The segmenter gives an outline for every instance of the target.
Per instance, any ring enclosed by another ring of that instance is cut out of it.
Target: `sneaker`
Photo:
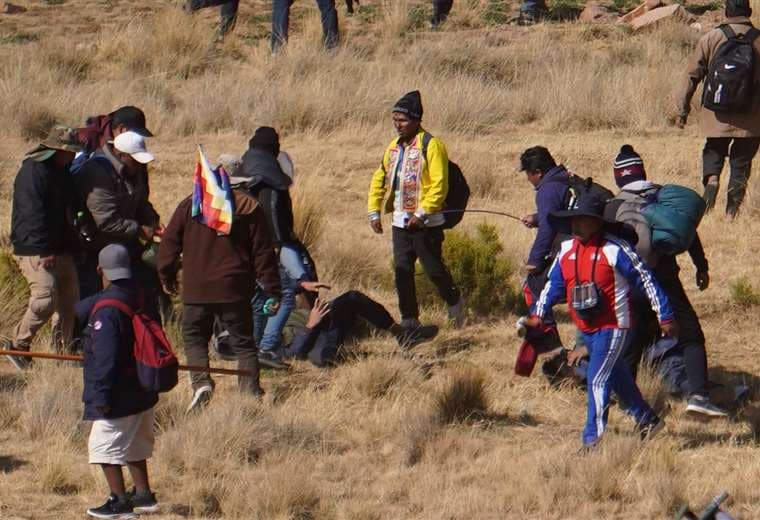
[[[140,494],[137,493],[135,488],[133,488],[127,492],[127,497],[131,500],[134,512],[140,514],[146,514],[157,513],[159,510],[159,506],[154,493]]]
[[[397,341],[400,347],[404,350],[409,350],[421,343],[431,340],[438,334],[439,330],[438,326],[433,325],[425,326],[420,325],[412,328],[404,328],[404,331],[396,336]]]
[[[6,355],[7,358],[18,370],[23,371],[29,369],[32,365],[32,359],[24,356],[20,356]],[[0,341],[0,349],[7,350],[11,350],[30,351],[28,347],[15,346],[11,340],[5,338]]]
[[[655,417],[652,421],[647,424],[643,425],[637,425],[635,428],[635,432],[639,434],[642,441],[650,440],[660,432],[665,426],[665,421],[658,417]]]
[[[460,297],[459,301],[454,305],[449,307],[448,314],[449,322],[456,328],[460,328],[464,325],[465,317],[465,304],[464,299]]]
[[[687,404],[686,411],[690,413],[695,413],[713,417],[728,417],[728,412],[713,404],[707,396],[695,395],[688,399]]]
[[[279,370],[286,370],[290,369],[290,365],[284,362],[282,353],[274,350],[269,351],[260,351],[258,355],[258,361],[261,366],[272,369]]]
[[[86,511],[88,515],[95,518],[108,519],[131,519],[138,518],[134,511],[131,501],[127,500],[120,500],[113,494],[111,494],[105,504],[96,508],[90,508]]]
[[[193,398],[190,404],[187,409],[188,413],[193,411],[197,409],[200,409],[208,405],[213,395],[213,387],[210,385],[203,385],[194,392]]]

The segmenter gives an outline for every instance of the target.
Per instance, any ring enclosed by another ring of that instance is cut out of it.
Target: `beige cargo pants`
[[[27,309],[21,321],[15,329],[14,348],[28,350],[36,334],[52,317],[53,343],[56,350],[67,348],[72,338],[75,322],[74,306],[79,300],[79,288],[77,272],[73,258],[68,255],[56,256],[56,262],[53,268],[47,269],[42,266],[39,256],[19,256],[14,257],[31,290]]]

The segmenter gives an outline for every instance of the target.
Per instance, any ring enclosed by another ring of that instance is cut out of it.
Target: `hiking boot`
[[[121,500],[115,495],[111,494],[105,504],[96,508],[90,508],[86,511],[88,515],[95,518],[108,519],[132,519],[137,518],[131,502],[128,498]]]
[[[282,352],[275,350],[267,350],[258,352],[258,361],[261,366],[272,369],[279,370],[286,370],[290,369],[290,365],[284,362]]]
[[[638,433],[642,441],[652,440],[651,439],[664,428],[665,424],[664,420],[656,416],[652,421],[644,425],[637,425],[634,429],[635,432]]]
[[[210,385],[203,385],[194,391],[193,399],[187,409],[188,414],[193,411],[201,409],[208,405],[213,395],[213,387]]]
[[[448,318],[450,323],[456,328],[462,328],[464,324],[465,318],[465,304],[464,300],[461,296],[459,300],[455,305],[449,307],[448,312]]]
[[[28,357],[8,355],[7,358],[20,372],[31,368],[32,364],[32,359]],[[0,349],[6,350],[30,351],[29,347],[15,346],[11,340],[7,338],[0,340]]]
[[[425,326],[420,325],[416,327],[403,328],[403,332],[396,335],[396,339],[401,349],[406,350],[410,350],[418,344],[431,340],[438,334],[439,330],[438,326],[433,325]]]
[[[686,410],[689,413],[693,413],[705,415],[711,417],[728,417],[728,412],[713,404],[707,396],[695,395],[688,398]]]
[[[146,514],[157,513],[159,510],[159,506],[154,493],[150,492],[144,493],[137,493],[136,489],[132,488],[127,494],[128,499],[132,502],[134,512],[138,514]]]
[[[714,208],[719,188],[719,183],[708,180],[704,188],[703,198],[706,204],[706,212],[708,212]]]

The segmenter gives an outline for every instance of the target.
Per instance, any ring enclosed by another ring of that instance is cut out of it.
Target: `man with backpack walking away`
[[[380,167],[373,174],[369,189],[368,206],[370,227],[377,234],[383,234],[381,213],[392,213],[392,236],[396,286],[403,327],[420,331],[424,336],[430,332],[425,328],[421,328],[415,281],[415,263],[419,258],[427,275],[436,287],[440,296],[449,306],[448,317],[454,326],[462,327],[465,316],[464,300],[442,258],[442,248],[447,217],[442,212],[445,208],[450,185],[450,163],[445,145],[437,138],[431,136],[421,126],[423,108],[419,91],[412,91],[403,96],[392,108],[393,122],[399,137],[393,140],[385,151]]]
[[[675,347],[682,352],[689,389],[687,396],[687,411],[714,417],[727,416],[726,412],[712,403],[709,398],[707,360],[704,335],[697,315],[685,291],[679,276],[680,270],[675,254],[658,247],[652,227],[644,214],[657,208],[659,195],[663,187],[647,181],[643,160],[630,145],[624,145],[614,161],[613,170],[615,180],[621,192],[607,204],[605,215],[611,220],[624,223],[634,228],[638,236],[636,250],[668,297],[680,330]],[[635,377],[637,367],[644,351],[658,340],[656,316],[650,310],[646,296],[640,293],[633,300],[635,326],[632,331],[631,343],[623,356]],[[676,225],[669,230],[669,235],[687,233],[694,236],[688,248],[689,255],[696,268],[696,285],[701,291],[709,287],[709,266],[694,222],[689,221],[689,229],[680,230]],[[692,193],[695,205],[695,214],[700,215],[705,206],[696,193]],[[673,224],[677,218],[667,218]]]
[[[582,439],[584,448],[592,448],[598,443],[606,427],[611,392],[615,391],[628,412],[636,421],[635,431],[645,440],[664,427],[664,423],[644,400],[631,374],[620,356],[630,342],[631,316],[631,291],[634,286],[645,293],[663,332],[666,336],[677,336],[677,328],[673,313],[666,296],[630,244],[616,235],[615,224],[604,220],[605,200],[586,192],[581,194],[573,203],[571,209],[552,212],[552,218],[570,220],[573,239],[564,241],[549,271],[548,280],[526,323],[529,328],[539,328],[549,309],[564,299],[568,302],[570,316],[582,335],[582,339],[590,354],[588,373],[588,413]]]
[[[84,420],[93,421],[89,441],[89,464],[100,464],[111,493],[105,504],[87,510],[88,515],[95,518],[136,518],[136,513],[153,513],[159,510],[158,504],[150,486],[146,460],[152,456],[154,445],[154,407],[158,401],[158,392],[144,389],[138,377],[134,352],[136,339],[131,316],[106,301],[115,300],[133,309],[140,307],[140,290],[132,275],[131,260],[128,250],[123,245],[111,244],[99,252],[98,269],[104,288],[101,292],[80,302],[76,309],[78,322],[87,324],[84,334],[84,388],[83,392]],[[126,490],[121,466],[127,466],[135,487],[131,492]],[[154,309],[143,309],[155,321],[158,317]]]
[[[26,312],[16,327],[13,340],[3,340],[4,348],[28,351],[38,331],[53,317],[54,345],[55,350],[68,350],[74,327],[74,307],[79,299],[79,287],[74,257],[78,250],[78,241],[68,216],[73,203],[69,165],[80,148],[71,129],[57,126],[40,145],[26,155],[14,182],[12,210],[11,239],[14,257],[29,286],[30,296]],[[9,360],[20,370],[30,367],[32,359],[19,356],[8,356]]]
[[[750,20],[752,12],[749,0],[727,0],[725,8],[726,21],[702,37],[689,61],[685,77],[677,93],[677,111],[676,124],[680,129],[685,126],[690,110],[691,100],[699,84],[704,80],[700,123],[701,131],[707,136],[703,152],[703,174],[704,196],[708,210],[714,207],[719,189],[719,181],[726,157],[729,157],[730,173],[727,194],[726,214],[732,218],[736,217],[745,196],[753,160],[760,146],[760,37],[760,31],[753,26]]]
[[[196,173],[195,194],[180,202],[165,231],[158,254],[157,269],[165,292],[173,294],[177,292],[178,270],[182,268],[182,300],[183,304],[182,331],[188,364],[209,367],[208,345],[213,335],[215,320],[229,333],[229,344],[238,359],[238,369],[249,373],[238,377],[238,387],[242,392],[257,395],[263,394],[259,384],[259,366],[253,334],[253,319],[250,302],[259,283],[268,294],[272,310],[276,312],[280,294],[278,265],[264,214],[253,197],[242,190],[230,188],[228,182],[221,197],[214,195],[208,199],[229,198],[229,220],[224,227],[211,220],[220,210],[204,212],[205,204],[201,204],[199,190],[208,189],[214,175],[222,172],[212,172],[201,152],[198,168],[206,170],[206,176],[202,180]],[[207,405],[213,394],[214,382],[208,373],[191,372],[193,395],[188,411]]]

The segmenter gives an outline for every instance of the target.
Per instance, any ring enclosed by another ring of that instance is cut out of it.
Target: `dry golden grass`
[[[475,194],[470,206],[521,214],[532,209],[532,190],[515,170],[520,151],[544,143],[572,170],[611,183],[611,162],[620,145],[629,141],[643,155],[652,180],[699,186],[701,139],[694,123],[681,133],[668,125],[673,87],[697,34],[683,26],[668,26],[636,36],[615,25],[549,24],[530,29],[492,25],[493,0],[458,0],[446,31],[432,33],[420,28],[427,0],[367,0],[356,18],[341,17],[345,43],[332,53],[319,50],[318,14],[312,1],[294,5],[292,40],[286,52],[270,57],[266,36],[269,4],[260,0],[242,3],[238,31],[223,46],[212,45],[215,9],[188,19],[168,2],[71,0],[51,6],[35,0],[16,0],[30,11],[0,19],[0,112],[4,115],[0,144],[0,229],[9,229],[12,180],[22,155],[53,121],[77,126],[86,116],[128,103],[142,106],[157,137],[149,143],[159,159],[152,174],[152,197],[165,221],[190,188],[195,144],[204,143],[210,155],[242,151],[252,131],[261,124],[277,126],[298,170],[295,198],[300,228],[310,241],[324,281],[368,292],[396,312],[390,277],[390,239],[373,235],[366,225],[365,197],[369,178],[393,133],[387,110],[405,90],[422,89],[426,127],[446,142],[452,158],[462,165]],[[731,420],[702,424],[685,416],[682,404],[667,400],[652,377],[644,375],[644,393],[665,410],[668,427],[660,437],[644,446],[630,434],[631,423],[615,409],[602,450],[587,457],[576,456],[586,397],[571,387],[550,388],[539,376],[522,380],[511,375],[517,341],[510,327],[516,317],[503,312],[460,331],[444,330],[436,340],[403,355],[389,336],[370,336],[348,346],[355,358],[334,370],[320,371],[299,363],[291,375],[264,373],[267,396],[261,403],[236,394],[232,380],[220,378],[216,399],[205,413],[187,418],[187,381],[159,403],[157,452],[149,467],[167,518],[591,518],[666,518],[685,500],[702,505],[724,488],[734,496],[729,508],[741,518],[760,518],[759,407],[754,401],[737,408],[723,391],[716,396],[734,412]],[[19,377],[7,365],[0,373],[0,518],[76,518],[104,496],[105,485],[97,469],[86,466],[87,425],[80,422],[80,373],[74,368],[40,362],[34,371]],[[704,220],[701,231],[711,264],[712,286],[705,294],[694,290],[694,269],[683,261],[683,279],[704,323],[713,378],[720,382],[742,381],[759,390],[754,308],[734,305],[729,286],[738,279],[760,288],[753,260],[758,247],[760,194],[754,181],[743,215],[731,224],[718,211]],[[468,231],[484,220],[496,225],[508,259],[518,266],[524,259],[533,233],[505,219],[468,216],[461,227]],[[16,278],[0,278],[0,333],[9,334],[25,297]],[[442,323],[438,308],[424,308],[423,319]],[[562,338],[572,339],[572,326],[562,323]]]

